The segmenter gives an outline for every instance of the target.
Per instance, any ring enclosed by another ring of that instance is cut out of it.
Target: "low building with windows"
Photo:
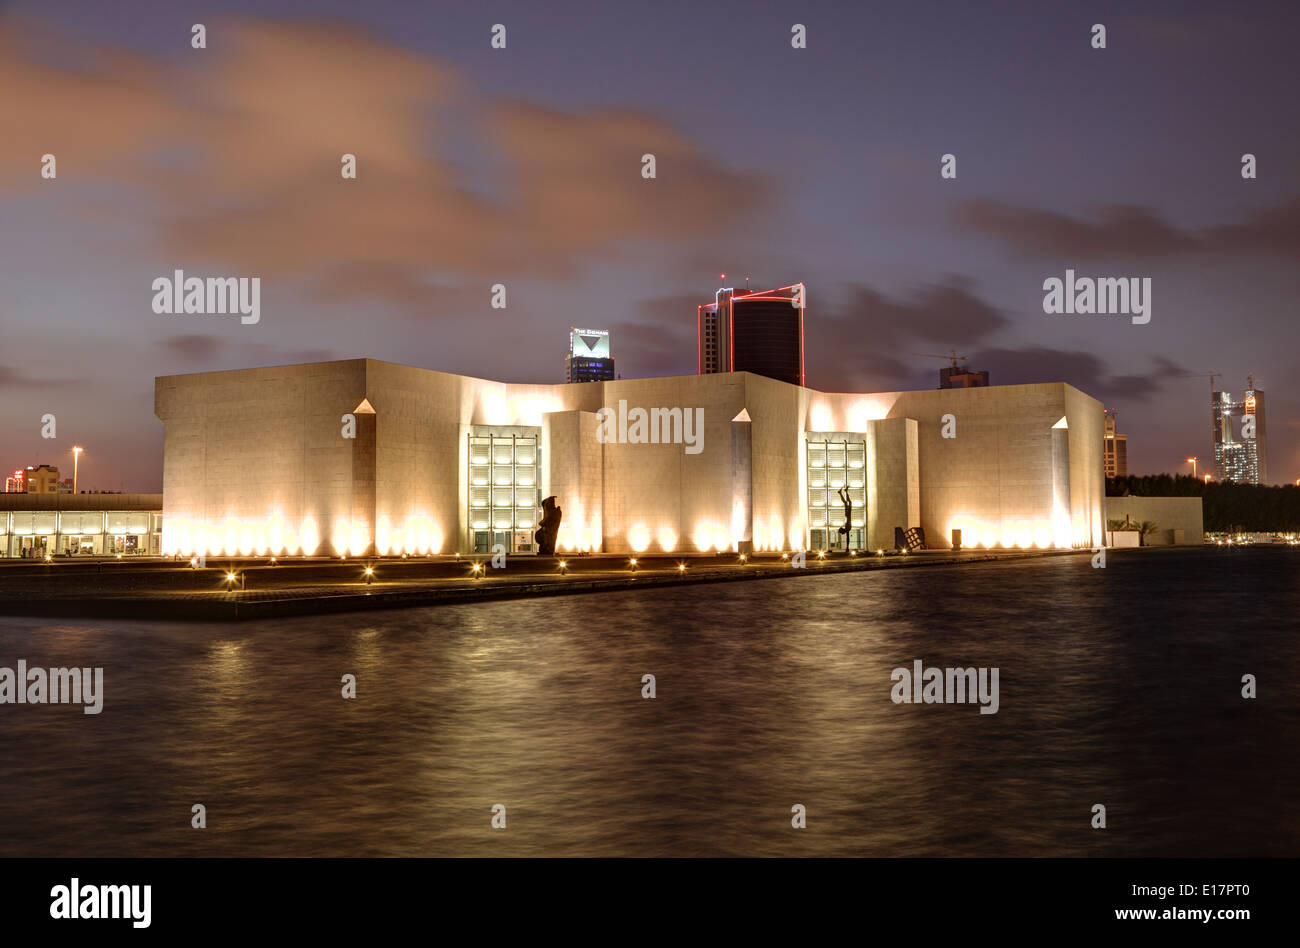
[[[47,555],[59,557],[74,556],[159,555],[161,550],[163,494],[89,493],[78,494],[52,493],[0,493],[0,554],[7,558],[44,559]]]
[[[922,528],[927,548],[948,549],[959,529],[962,547],[1096,547],[1103,542],[1102,404],[1064,382],[867,394],[827,393],[745,372],[548,385],[503,383],[366,359],[162,377],[156,380],[155,414],[165,424],[163,553],[374,555],[535,551],[540,501],[554,495],[563,511],[557,549],[568,552],[866,550],[894,547],[895,528]]]

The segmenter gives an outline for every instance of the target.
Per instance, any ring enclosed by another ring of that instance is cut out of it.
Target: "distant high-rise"
[[[1106,410],[1104,414],[1104,430],[1103,453],[1106,478],[1124,477],[1128,476],[1127,465],[1127,436],[1116,432],[1116,419],[1114,410]]]
[[[697,307],[699,366],[700,374],[745,371],[802,386],[806,383],[804,360],[804,313],[806,305],[806,292],[803,284],[799,283],[768,291],[752,292],[747,289],[721,288],[715,293],[715,302]]]
[[[1249,484],[1267,484],[1264,392],[1257,389],[1253,376],[1248,378],[1247,387],[1241,401],[1237,401],[1230,392],[1213,391],[1211,408],[1214,444],[1215,476],[1217,480]]]
[[[25,470],[16,470],[13,476],[6,478],[5,492],[20,493],[51,494],[63,492],[59,476],[59,468],[46,464],[40,464],[35,466],[29,466]]]
[[[610,352],[609,334],[607,330],[580,329],[571,327],[569,349],[565,358],[565,380],[569,383],[611,380],[615,379],[615,362]]]

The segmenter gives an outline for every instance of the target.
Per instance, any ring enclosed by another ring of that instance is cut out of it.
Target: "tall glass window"
[[[860,550],[866,547],[866,494],[865,439],[861,434],[841,433],[808,433],[806,437],[807,457],[807,512],[810,535],[810,548],[814,550]],[[839,532],[846,519],[843,499],[846,495],[852,506],[848,537]]]
[[[476,553],[487,554],[498,544],[511,553],[535,552],[534,533],[540,505],[540,430],[535,428],[491,428],[475,427],[469,436],[468,480],[470,549]]]

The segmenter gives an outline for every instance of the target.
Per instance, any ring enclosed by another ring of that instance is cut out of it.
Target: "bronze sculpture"
[[[839,528],[838,533],[844,537],[845,551],[849,548],[849,540],[851,521],[852,505],[847,486],[843,486],[838,490],[838,495],[844,507],[845,515],[844,525]]]
[[[541,506],[543,513],[534,537],[538,547],[538,553],[542,555],[554,555],[558,534],[559,527],[562,520],[562,508],[558,506],[555,496],[549,496],[543,500]]]

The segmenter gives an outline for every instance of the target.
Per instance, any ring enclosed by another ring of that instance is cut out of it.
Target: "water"
[[[74,706],[0,706],[0,856],[251,855],[821,855],[830,856],[1071,855],[1230,856],[1297,855],[1298,636],[1300,554],[1291,549],[1171,551],[1111,556],[1106,570],[1092,569],[1086,556],[798,578],[237,624],[126,623],[0,618],[0,665],[104,666],[105,711],[90,717]],[[918,658],[929,664],[1000,667],[1000,711],[982,716],[975,705],[894,705],[889,672]],[[1259,676],[1259,699],[1240,697],[1244,673]],[[807,830],[790,829],[791,805],[807,806]],[[194,802],[207,806],[207,830],[189,827]],[[1107,806],[1107,830],[1090,829],[1093,804]],[[358,676],[357,700],[339,695],[345,672]],[[507,807],[507,830],[489,827],[496,803]],[[641,677],[656,675],[657,699],[641,698]]]

